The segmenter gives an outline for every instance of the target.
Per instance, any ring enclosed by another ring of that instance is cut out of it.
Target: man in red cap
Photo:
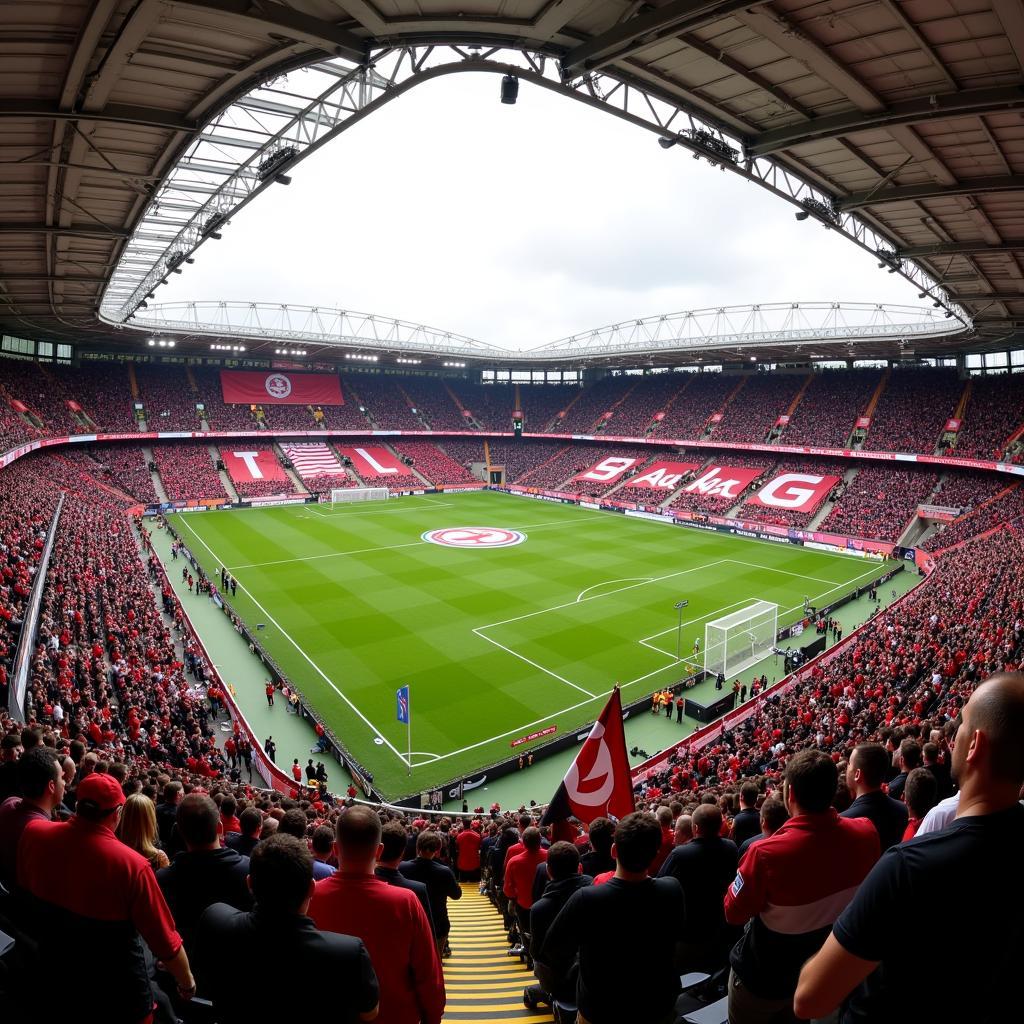
[[[18,848],[17,878],[28,905],[32,931],[40,944],[39,965],[61,964],[61,985],[53,986],[51,977],[39,977],[51,1014],[68,1018],[80,1012],[82,992],[102,993],[103,1015],[108,1019],[129,1022],[151,1022],[154,1000],[140,936],[174,978],[181,998],[188,1000],[195,994],[195,984],[182,942],[148,860],[119,841],[114,834],[125,800],[120,784],[109,774],[91,773],[78,784],[76,814],[66,822],[33,821],[27,825]]]

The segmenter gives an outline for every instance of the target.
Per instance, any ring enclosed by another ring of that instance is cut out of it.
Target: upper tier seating
[[[136,378],[145,412],[147,429],[151,431],[193,431],[201,429],[201,419],[196,407],[199,396],[193,392],[184,367],[140,364],[135,367]]]
[[[666,416],[652,430],[651,437],[679,438],[683,440],[700,439],[711,416],[721,410],[726,400],[738,383],[737,378],[724,376],[717,373],[694,373],[683,376],[682,387],[666,412]]]
[[[1024,486],[1015,482],[1006,493],[986,503],[979,503],[975,510],[952,523],[945,530],[935,533],[921,545],[927,550],[932,551],[942,550],[986,532],[1003,523],[1020,521],[1024,514]],[[1009,481],[1003,479],[1004,485]]]
[[[956,370],[951,368],[930,369],[894,369],[875,410],[864,446],[865,450],[881,450],[933,454],[946,420],[953,415],[965,384],[958,378]]]
[[[1024,372],[1010,375],[978,376],[971,379],[971,392],[954,449],[948,454],[1001,460],[1009,438],[1024,425]]]
[[[552,426],[551,432],[562,434],[593,434],[602,426],[604,415],[609,412],[627,395],[638,381],[639,377],[622,375],[606,377],[584,388],[577,399],[569,404],[564,417],[559,418]],[[608,429],[610,433],[619,433],[621,431]]]
[[[466,419],[445,388],[444,383],[437,378],[411,377],[402,382],[402,387],[413,403],[419,416],[426,422],[430,429],[440,431],[468,429],[472,425]]]
[[[725,409],[723,419],[714,427],[711,440],[734,442],[739,441],[763,443],[781,415],[785,414],[807,379],[805,374],[764,374],[748,378],[744,386]]]
[[[846,446],[857,420],[865,411],[881,379],[882,371],[875,369],[853,369],[849,370],[828,370],[817,373],[801,399],[782,435],[781,444],[786,445],[811,445],[835,448],[841,448]]]

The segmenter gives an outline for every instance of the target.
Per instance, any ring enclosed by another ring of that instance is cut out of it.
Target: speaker
[[[508,74],[502,77],[501,86],[501,103],[511,105],[515,104],[517,101],[519,86],[519,79],[514,75]]]

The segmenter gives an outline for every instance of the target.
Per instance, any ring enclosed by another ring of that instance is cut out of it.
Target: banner
[[[744,468],[713,465],[684,488],[684,492],[725,499],[736,500],[749,484],[762,474],[763,470],[758,468]]]
[[[950,507],[922,504],[918,506],[917,515],[922,518],[933,519],[939,521],[950,522],[958,518],[962,510],[958,507]]]
[[[537,739],[557,732],[557,725],[551,725],[541,730],[533,732],[518,738],[510,742],[510,747],[514,748]]]
[[[856,418],[855,427],[859,429],[868,429],[872,421],[870,416],[863,416]]]
[[[634,457],[608,456],[579,474],[573,479],[580,480],[588,480],[612,484],[641,460]]]
[[[272,372],[220,370],[223,401],[230,404],[301,405],[326,405],[339,406],[344,404],[339,378],[332,374],[295,373],[276,370]]]
[[[775,425],[778,426],[783,426],[787,425],[790,421],[791,417],[788,415],[780,415],[777,419]]]
[[[286,457],[290,460],[296,471],[303,479],[308,479],[321,475],[334,475],[344,479],[346,473],[334,453],[325,443],[295,443],[283,441],[279,444]]]
[[[349,458],[360,477],[366,476],[375,477],[392,475],[397,476],[413,476],[411,469],[399,460],[386,449],[380,446],[366,446],[364,447],[343,447],[339,449],[342,455]]]
[[[542,820],[541,825],[553,824],[574,817],[587,825],[598,817],[608,816],[620,819],[635,809],[630,769],[624,734],[620,693],[616,687],[558,788]]]
[[[231,480],[239,482],[246,482],[259,480],[288,481],[287,475],[271,449],[257,449],[241,447],[231,449],[223,448],[219,450]]]
[[[944,429],[944,432],[958,432],[961,426],[962,421],[958,418],[949,418],[946,422]]]
[[[757,492],[750,500],[750,504],[776,509],[805,512],[813,511],[841,478],[836,476],[821,476],[816,474],[786,473],[776,477]]]
[[[683,478],[689,473],[698,468],[699,463],[690,463],[666,461],[660,461],[648,467],[645,471],[629,481],[628,486],[633,487],[656,489],[666,491],[671,491],[677,488]]]

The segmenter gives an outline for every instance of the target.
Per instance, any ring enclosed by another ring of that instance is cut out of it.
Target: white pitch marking
[[[358,716],[372,731],[374,736],[380,736],[385,744],[404,764],[408,765],[408,760],[355,705],[334,683],[291,636],[239,581],[238,586],[262,613],[281,633],[316,672]],[[195,532],[187,520],[178,520],[206,549],[218,565],[225,564],[202,538]]]
[[[482,639],[498,647],[509,654],[525,662],[540,671],[587,695],[592,699],[595,695],[589,691],[526,657],[485,635],[478,628],[471,631]]]
[[[652,582],[654,578],[644,577],[646,578],[637,577],[635,578],[624,578],[605,581],[587,588],[580,592],[576,599],[576,604],[583,600],[584,595],[595,589],[614,583],[641,582]],[[610,591],[607,593],[614,593],[618,591]]]
[[[311,506],[305,506],[308,511],[322,518],[334,518],[357,517],[423,510],[430,510],[440,508],[455,507],[455,503],[436,502],[413,505],[403,504],[401,508],[379,509],[356,512],[341,512],[325,513]]]

